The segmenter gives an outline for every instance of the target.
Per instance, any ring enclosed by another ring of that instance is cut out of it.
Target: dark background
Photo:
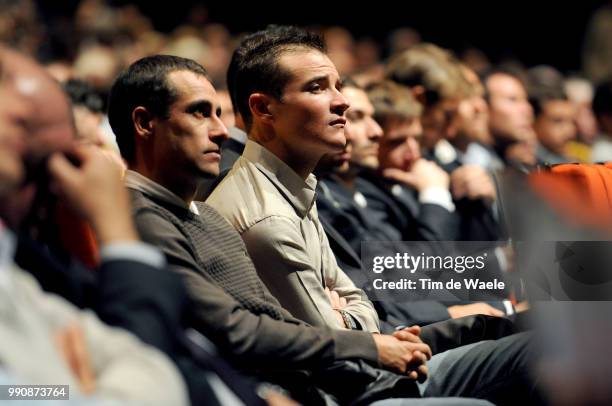
[[[431,1],[427,2],[378,0],[342,1],[297,1],[273,2],[262,0],[233,1],[229,0],[214,1],[172,0],[163,2],[139,0],[112,0],[110,4],[121,5],[131,3],[139,6],[142,11],[153,19],[156,29],[167,32],[188,19],[192,8],[196,4],[204,5],[208,10],[208,21],[223,23],[234,33],[257,30],[271,23],[297,24],[306,26],[321,25],[339,25],[347,28],[357,37],[368,36],[383,43],[389,31],[397,27],[408,26],[420,32],[423,39],[457,51],[473,46],[482,50],[495,62],[507,57],[516,57],[528,66],[544,63],[550,64],[566,72],[578,71],[580,67],[580,56],[585,27],[593,11],[608,2],[604,0],[558,1],[497,1],[479,2],[457,1]],[[49,19],[55,16],[70,16],[79,0],[51,1],[47,0],[37,0],[42,18]]]

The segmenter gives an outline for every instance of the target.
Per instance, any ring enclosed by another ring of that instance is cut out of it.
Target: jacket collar
[[[188,206],[185,201],[172,192],[161,185],[133,170],[129,170],[126,172],[125,183],[127,188],[139,191],[154,198],[159,201],[188,210],[195,214],[199,214],[196,206],[193,202]]]

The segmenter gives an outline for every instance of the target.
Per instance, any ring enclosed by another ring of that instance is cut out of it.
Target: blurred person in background
[[[448,165],[452,166],[456,156],[446,139],[454,129],[454,120],[460,100],[464,97],[461,91],[458,73],[451,65],[452,57],[449,52],[432,44],[419,44],[391,59],[386,67],[386,78],[410,88],[416,99],[422,104],[424,109],[421,118],[421,123],[423,127],[423,135],[421,144],[424,156],[443,166]]]
[[[528,101],[527,93],[522,81],[518,75],[508,69],[500,69],[489,72],[483,81],[485,88],[485,93],[489,109],[489,127],[494,140],[496,151],[506,164],[517,165],[522,168],[529,168],[536,164],[536,151],[537,143],[533,127],[533,110]]]
[[[535,117],[534,128],[538,141],[537,157],[538,163],[548,165],[568,162],[572,161],[567,152],[569,142],[576,139],[575,110],[574,104],[568,100],[562,89],[558,87],[553,89],[542,90],[540,94],[533,94],[530,99],[533,107]]]
[[[596,119],[592,109],[592,102],[594,95],[594,86],[589,80],[579,77],[569,77],[564,82],[563,86],[568,98],[574,105],[576,111],[575,122],[577,133],[577,139],[569,143],[567,149],[568,155],[578,162],[590,162],[591,147],[595,140],[598,130]]]
[[[357,66],[357,62],[355,54],[355,42],[353,36],[346,28],[338,26],[333,26],[324,30],[323,35],[326,45],[329,51],[329,57],[337,68],[340,75],[349,75],[354,72]]]
[[[391,57],[408,50],[422,41],[421,35],[416,29],[408,27],[403,27],[394,30],[389,34],[386,41],[387,43],[387,53],[389,57]]]
[[[475,72],[478,76],[482,76],[491,69],[491,62],[487,56],[482,50],[473,47],[469,47],[461,52],[461,60],[467,67]]]
[[[586,31],[582,48],[582,66],[583,72],[592,82],[597,84],[612,77],[612,1],[608,1],[598,9],[594,11],[586,27]]]
[[[114,49],[112,47],[96,45],[85,48],[79,52],[74,62],[74,77],[87,82],[100,94],[103,101],[105,102],[112,82],[123,65]]]
[[[462,158],[463,152],[451,143],[455,142],[460,148],[465,148],[463,140],[464,132],[459,133],[459,139],[457,139],[459,125],[467,125],[459,117],[459,107],[463,105],[462,113],[466,112],[465,107],[469,107],[473,112],[477,111],[478,99],[469,97],[472,88],[458,60],[448,51],[431,44],[420,44],[392,59],[387,66],[387,77],[396,82],[409,87],[414,97],[423,107],[423,113],[421,117],[422,130],[419,157],[433,161],[451,175],[450,184],[443,188],[451,191],[449,209],[459,203],[460,234],[454,236],[460,240],[479,240],[483,241],[498,240],[501,231],[495,219],[493,203],[497,200],[492,177],[479,165],[464,165]],[[396,171],[386,171],[398,176],[395,180],[406,184],[406,175]],[[469,118],[470,126],[477,117],[482,120],[482,116],[473,115]],[[414,168],[425,167],[423,163]]]
[[[598,85],[596,89],[593,101],[593,111],[597,120],[600,132],[593,145],[591,157],[591,162],[607,162],[612,161],[612,81],[606,81]]]
[[[75,79],[71,79],[63,84],[64,89],[71,100],[76,129],[76,138],[83,141],[91,143],[97,146],[105,146],[105,134],[102,132],[101,125],[104,115],[104,103],[101,97],[95,91],[91,85],[84,81]]]
[[[450,141],[457,150],[461,163],[469,165],[477,165],[492,173],[503,168],[503,163],[494,149],[494,141],[489,126],[489,111],[487,103],[484,97],[484,86],[474,71],[465,65],[461,64],[460,69],[465,80],[464,85],[466,86],[465,93],[466,97],[459,103],[456,119],[456,132]]]
[[[568,143],[576,139],[576,111],[574,105],[568,98],[564,90],[564,77],[557,69],[548,65],[539,65],[526,70],[528,98],[534,113],[534,129],[538,142],[536,156],[538,164],[545,165],[563,163],[570,161],[567,151]]]

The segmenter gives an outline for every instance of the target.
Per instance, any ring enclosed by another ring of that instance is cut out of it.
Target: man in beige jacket
[[[289,74],[275,84],[282,92],[282,97],[276,98],[263,92],[252,92],[243,84],[250,80],[248,67],[242,67],[237,75],[237,99],[244,107],[241,111],[250,135],[242,156],[206,202],[219,211],[240,233],[261,278],[284,307],[297,317],[313,325],[378,332],[378,316],[371,303],[338,266],[318,217],[315,201],[316,180],[312,172],[323,155],[342,151],[346,142],[344,127],[346,123],[345,112],[350,105],[340,91],[341,86],[338,72],[315,36],[305,36],[299,45],[293,45],[278,56],[278,66]],[[259,54],[251,65],[265,65],[264,60],[273,56],[273,52]]]

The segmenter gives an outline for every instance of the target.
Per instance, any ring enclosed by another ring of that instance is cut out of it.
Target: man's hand
[[[372,334],[378,351],[379,363],[385,368],[400,373],[408,375],[412,379],[424,380],[427,376],[426,361],[431,358],[431,350],[427,344],[407,341],[397,338],[393,335],[388,335]]]
[[[467,198],[471,200],[476,200],[481,199],[491,203],[496,200],[496,191],[495,186],[491,177],[484,169],[477,165],[463,165],[452,172],[450,179],[451,184],[450,188],[451,192],[455,199]]]
[[[85,394],[90,394],[94,392],[95,388],[95,379],[88,350],[83,332],[78,324],[73,323],[55,333],[54,340],[56,345],[80,386],[81,391]]]
[[[392,335],[397,338],[403,341],[407,341],[415,343],[423,343],[420,337],[421,329],[419,325],[412,325],[414,326],[407,327],[401,330],[395,331]]]
[[[122,169],[118,162],[107,153],[94,146],[84,145],[77,145],[67,154],[75,163],[71,162],[66,156],[58,153],[51,156],[48,164],[53,183],[53,188],[61,197],[90,223],[95,231],[100,245],[116,241],[132,241],[138,239],[133,223],[128,193],[122,181]]]
[[[489,304],[480,302],[482,303],[476,303],[465,305],[461,305],[451,306],[447,308],[451,318],[458,318],[471,315],[481,314],[499,317],[505,316],[504,312],[489,305]]]
[[[420,337],[421,329],[418,325],[412,325],[414,326],[407,327],[401,330],[394,332],[393,336],[400,340],[414,343],[419,344],[424,344]],[[425,362],[421,365],[419,365],[415,371],[417,374],[417,378],[419,382],[423,382],[427,379],[428,375],[428,368]],[[423,354],[425,355],[426,359],[431,359],[432,354],[431,349],[427,345],[427,352]]]
[[[340,310],[347,306],[347,302],[345,298],[340,296],[335,290],[331,290],[327,287],[325,287],[325,292],[327,296],[332,308],[341,327],[346,328],[350,328],[345,323],[343,318],[339,310]]]
[[[449,175],[441,168],[433,162],[421,158],[414,163],[409,171],[405,171],[395,168],[388,168],[383,171],[383,175],[398,182],[415,189],[419,192],[427,188],[434,187],[448,189],[449,185]]]

